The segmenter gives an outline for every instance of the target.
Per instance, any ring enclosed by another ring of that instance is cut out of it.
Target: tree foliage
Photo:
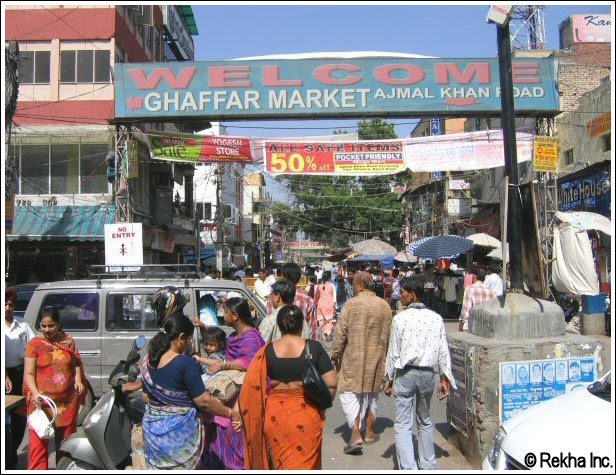
[[[332,248],[342,249],[348,247],[350,243],[373,237],[387,241],[396,247],[402,246],[400,236],[405,220],[402,205],[393,191],[396,185],[404,184],[409,178],[409,172],[403,172],[397,175],[375,176],[368,177],[360,176],[308,176],[304,175],[278,178],[286,184],[295,202],[287,204],[277,203],[273,208],[273,213],[278,225],[285,228],[290,233],[302,231],[309,240],[332,242]],[[360,140],[384,140],[397,138],[393,125],[378,118],[358,123]]]

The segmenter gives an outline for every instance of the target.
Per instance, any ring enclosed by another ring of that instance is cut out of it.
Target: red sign
[[[390,141],[323,142],[297,142],[265,141],[265,155],[266,171],[273,174],[349,175],[369,175],[392,174],[406,170],[403,141],[392,140]]]

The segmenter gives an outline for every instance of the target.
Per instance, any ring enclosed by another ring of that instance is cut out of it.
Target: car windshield
[[[592,394],[605,400],[611,403],[611,373],[601,380],[597,381],[589,386],[588,387],[588,391]]]

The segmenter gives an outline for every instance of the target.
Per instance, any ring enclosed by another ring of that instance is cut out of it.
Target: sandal
[[[357,455],[362,454],[363,448],[363,442],[359,442],[354,444],[350,444],[344,447],[343,452],[348,455]]]
[[[367,445],[371,445],[375,443],[380,440],[380,436],[378,434],[374,434],[374,437],[371,439],[364,439],[364,444]]]

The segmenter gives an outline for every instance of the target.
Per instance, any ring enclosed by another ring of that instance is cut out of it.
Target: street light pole
[[[505,176],[509,178],[508,183],[509,188],[508,199],[507,239],[509,243],[510,269],[510,290],[522,293],[523,289],[522,243],[521,236],[522,225],[521,202],[521,197],[519,189],[519,178],[517,158],[513,90],[512,81],[512,69],[509,22],[505,21],[503,25],[497,25],[497,34],[501,96],[501,119],[503,134],[504,155],[505,163]]]

